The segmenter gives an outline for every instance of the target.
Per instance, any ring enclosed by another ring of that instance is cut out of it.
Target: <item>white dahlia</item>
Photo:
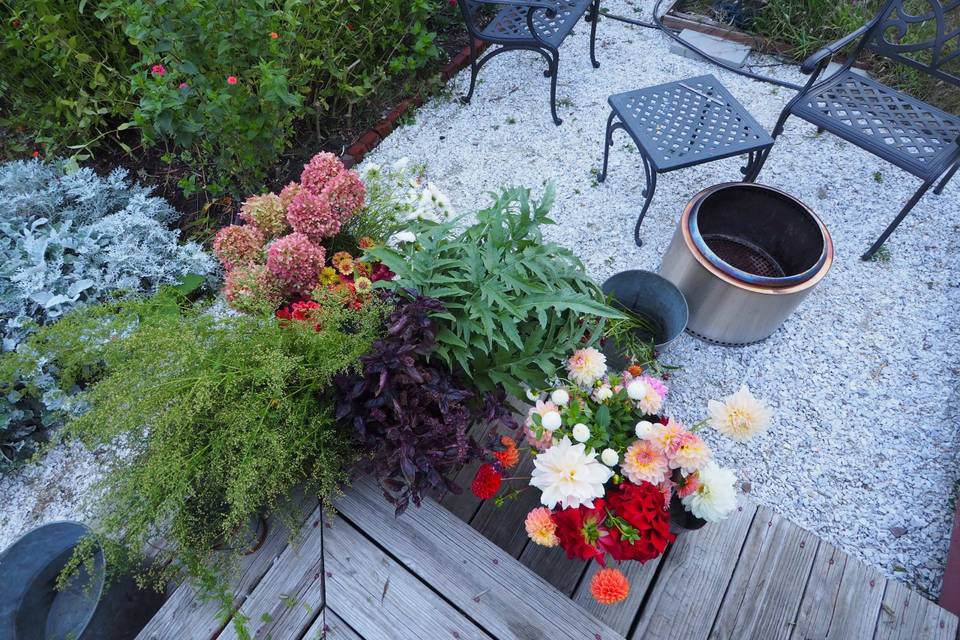
[[[709,522],[717,522],[726,518],[736,507],[736,492],[735,488],[736,476],[731,470],[719,467],[715,462],[710,462],[699,470],[699,486],[693,493],[681,499],[683,503],[693,515]]]
[[[736,441],[745,441],[765,431],[769,426],[773,414],[765,402],[754,397],[745,384],[735,393],[726,397],[721,401],[712,400],[708,402],[709,422],[712,427],[722,434]]]
[[[559,505],[562,509],[583,507],[592,508],[594,499],[602,497],[604,493],[604,484],[611,478],[613,471],[596,460],[596,451],[586,452],[584,443],[572,444],[568,436],[535,457],[531,481],[531,485],[541,490],[541,504],[552,509]]]

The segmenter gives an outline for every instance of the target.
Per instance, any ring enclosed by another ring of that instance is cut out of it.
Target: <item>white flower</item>
[[[535,457],[531,481],[531,485],[541,490],[541,504],[552,509],[559,504],[561,508],[577,508],[581,506],[592,508],[594,499],[604,496],[604,483],[608,481],[614,472],[596,460],[596,452],[585,453],[585,444],[572,444],[567,436],[560,441]]]
[[[655,388],[645,380],[641,379],[633,379],[627,386],[627,394],[632,400],[636,401],[640,409],[647,414],[655,414],[659,412],[662,406],[662,398]]]
[[[594,395],[595,399],[599,402],[603,402],[609,399],[613,396],[613,392],[609,385],[603,385],[595,390]]]
[[[691,494],[681,500],[693,515],[709,522],[717,522],[726,518],[736,507],[736,492],[735,488],[736,476],[731,470],[719,467],[715,462],[710,462],[699,470],[699,487]]]
[[[602,451],[601,456],[601,460],[606,466],[612,467],[618,464],[619,460],[619,454],[614,450],[610,448],[607,448]]]
[[[400,172],[405,171],[409,164],[409,158],[403,157],[393,163],[393,167],[395,170]]]
[[[542,416],[541,423],[544,429],[548,431],[553,432],[562,425],[561,415],[556,411],[549,411]]]
[[[413,242],[416,240],[416,236],[413,232],[407,231],[401,231],[396,233],[390,238],[390,242],[394,244],[399,244]]]
[[[551,399],[555,404],[559,406],[563,406],[568,403],[570,398],[568,392],[564,389],[555,389],[551,394]]]
[[[722,402],[714,400],[709,401],[708,408],[710,425],[720,433],[736,441],[745,441],[767,430],[773,413],[765,402],[754,397],[750,392],[746,385],[742,385],[737,392],[724,398]]]
[[[651,437],[653,433],[654,427],[653,423],[644,420],[637,423],[635,428],[635,432],[638,439],[645,440]]]
[[[586,387],[590,386],[605,374],[607,369],[605,355],[591,347],[576,350],[567,362],[567,367],[571,380],[580,385]]]
[[[591,434],[588,426],[582,423],[579,423],[573,426],[572,432],[574,439],[580,442],[585,442],[590,439]]]
[[[532,390],[528,388],[525,392],[527,399],[531,401],[531,402],[535,402],[541,399],[540,394],[536,393]]]
[[[365,165],[363,171],[363,177],[369,177],[376,176],[380,172],[381,168],[379,164],[371,162]]]
[[[449,211],[451,206],[449,198],[433,183],[428,181],[427,183],[426,190],[433,205],[442,211]]]

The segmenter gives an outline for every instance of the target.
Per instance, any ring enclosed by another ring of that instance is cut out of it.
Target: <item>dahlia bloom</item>
[[[664,496],[659,488],[648,482],[638,483],[624,482],[615,490],[611,492],[607,500],[607,507],[619,518],[635,529],[638,535],[637,539],[630,541],[626,540],[618,527],[611,527],[609,538],[605,540],[606,549],[616,561],[635,560],[643,563],[660,556],[674,537],[669,531],[670,521]]]
[[[500,438],[500,444],[505,448],[491,452],[494,458],[498,461],[503,469],[509,469],[514,467],[519,463],[520,455],[515,440],[507,435]]]
[[[295,182],[289,182],[280,192],[279,197],[284,210],[288,209],[293,199],[301,190],[299,183]]]
[[[557,411],[557,406],[551,401],[544,401],[537,399],[535,405],[529,409],[525,422],[525,431],[528,444],[535,449],[539,451],[543,451],[550,447],[552,440],[552,433],[546,429],[542,429],[542,435],[538,438],[534,430],[533,415],[535,413],[539,414],[541,418],[548,413]]]
[[[301,187],[318,195],[331,181],[335,177],[346,170],[343,164],[333,153],[323,152],[315,155],[305,166],[301,174],[300,183]]]
[[[594,348],[585,348],[575,351],[568,361],[567,366],[571,379],[578,384],[584,386],[590,386],[606,373],[606,356]]]
[[[699,469],[711,460],[711,449],[697,434],[686,432],[680,439],[675,451],[670,460],[670,468],[680,468],[682,473],[689,474]]]
[[[324,267],[325,253],[324,248],[312,243],[307,236],[301,233],[293,233],[277,239],[269,246],[267,261],[267,267],[270,271],[290,292],[302,294],[309,293],[316,284],[320,270]]]
[[[525,522],[525,528],[529,538],[536,544],[546,547],[553,547],[557,545],[559,541],[556,534],[557,527],[552,517],[550,510],[545,507],[539,507],[530,511],[526,517]]]
[[[637,484],[647,482],[655,484],[661,482],[669,472],[668,458],[651,442],[647,440],[637,440],[628,447],[620,464],[621,471],[632,483]]]
[[[334,235],[340,231],[342,221],[333,213],[328,199],[322,194],[317,194],[302,188],[292,199],[286,213],[287,220],[295,232],[303,234],[313,241],[318,243],[324,238]]]
[[[549,508],[553,508],[559,505],[564,509],[583,506],[591,508],[595,499],[604,496],[604,484],[612,477],[613,471],[598,461],[596,452],[586,453],[584,443],[572,444],[568,437],[564,437],[560,442],[553,444],[550,448],[536,456],[530,484],[542,490],[541,503]]]
[[[769,407],[765,402],[754,397],[746,385],[742,385],[737,392],[724,398],[722,402],[714,400],[709,401],[708,408],[710,425],[720,433],[737,441],[745,441],[767,430],[771,421],[772,413]]]
[[[682,424],[670,418],[666,424],[660,423],[655,423],[648,439],[654,446],[658,450],[669,458],[672,458],[684,437],[689,433]]]
[[[603,568],[595,574],[591,580],[590,586],[591,596],[601,605],[613,605],[625,600],[629,593],[629,582],[625,575],[617,569],[611,568]]]
[[[698,489],[700,485],[699,472],[697,471],[682,477],[677,485],[677,496],[681,498],[685,498],[690,495]]]
[[[363,183],[354,171],[344,171],[331,179],[322,192],[327,199],[334,216],[340,221],[341,225],[349,220],[364,205],[365,188]]]
[[[213,251],[225,268],[229,270],[240,265],[262,262],[264,236],[258,228],[248,225],[230,225],[223,228],[216,234],[213,245]]]
[[[288,233],[290,229],[285,217],[286,213],[280,197],[272,193],[248,197],[240,206],[240,218],[249,224],[254,226],[261,231],[265,239],[269,240]]]
[[[264,265],[254,264],[244,264],[233,268],[227,273],[223,292],[228,304],[234,309],[242,313],[254,314],[271,312],[282,303],[283,299],[282,287]]]
[[[693,515],[709,522],[718,522],[727,517],[736,507],[735,475],[731,470],[719,467],[715,462],[711,462],[699,470],[699,486],[691,493],[682,499],[683,503]]]
[[[484,500],[494,497],[499,490],[502,482],[502,476],[491,464],[483,464],[478,469],[474,479],[471,485],[471,491],[477,497]]]
[[[602,565],[605,552],[603,547],[609,532],[604,527],[606,516],[604,499],[597,499],[594,506],[589,507],[585,505],[566,508],[551,515],[556,526],[556,533],[559,544],[570,559],[577,558],[585,560],[593,559]]]
[[[655,380],[647,376],[631,380],[627,385],[627,394],[645,414],[652,415],[657,414],[662,407],[663,397],[650,381]]]

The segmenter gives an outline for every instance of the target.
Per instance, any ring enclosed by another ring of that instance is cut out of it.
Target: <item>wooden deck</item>
[[[770,511],[744,499],[733,516],[721,524],[682,534],[658,562],[622,565],[632,584],[629,601],[613,607],[598,606],[589,596],[589,580],[597,566],[568,560],[559,549],[543,549],[528,542],[521,523],[535,497],[529,491],[498,509],[467,494],[430,501],[397,519],[372,482],[364,479],[337,503],[337,516],[329,520],[315,504],[302,504],[303,528],[291,545],[287,529],[277,521],[260,552],[246,558],[238,571],[234,604],[254,637],[275,640],[414,640],[469,639],[502,640],[723,639],[952,640],[958,636],[958,618],[899,583],[893,582]],[[177,590],[137,640],[236,639],[231,624],[224,625],[212,604],[199,602],[187,584]],[[463,469],[463,478],[472,477],[472,469]]]

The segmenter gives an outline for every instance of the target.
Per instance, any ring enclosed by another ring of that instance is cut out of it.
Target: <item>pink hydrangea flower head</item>
[[[229,225],[218,232],[214,240],[213,247],[214,252],[225,268],[229,270],[241,265],[262,262],[265,239],[261,231],[256,227],[249,225]]]
[[[301,177],[300,184],[303,189],[319,194],[328,184],[334,178],[345,171],[344,165],[333,153],[323,152],[315,155],[304,167]]]
[[[293,198],[286,212],[286,219],[294,231],[305,235],[318,244],[323,238],[332,236],[339,232],[341,227],[341,221],[333,212],[326,196],[302,188]]]
[[[296,232],[277,239],[268,247],[267,268],[288,291],[295,294],[308,294],[316,284],[325,259],[325,250],[312,242],[305,234]]]
[[[354,171],[344,171],[331,179],[323,191],[328,200],[332,211],[339,219],[342,224],[347,222],[364,204],[365,188],[363,183]]]
[[[290,229],[286,219],[286,213],[279,196],[272,193],[251,196],[242,203],[240,209],[240,218],[249,224],[257,227],[263,234],[266,239],[272,239],[288,233]]]
[[[236,267],[227,273],[223,292],[228,304],[234,309],[243,313],[262,315],[272,313],[283,301],[283,293],[281,285],[264,264],[248,264]]]
[[[284,210],[287,210],[293,199],[301,189],[300,184],[292,181],[281,190],[279,195],[282,206]]]

